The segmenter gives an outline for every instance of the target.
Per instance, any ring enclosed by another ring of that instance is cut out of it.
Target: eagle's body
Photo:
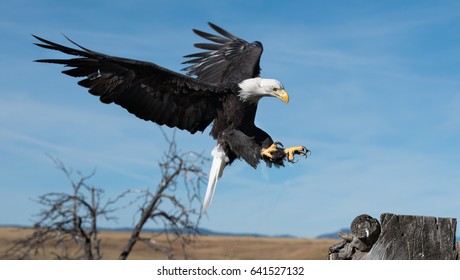
[[[183,75],[164,68],[153,63],[111,56],[89,50],[73,42],[79,49],[74,49],[34,36],[42,42],[35,45],[58,51],[78,57],[69,59],[50,59],[36,60],[40,62],[62,64],[72,68],[62,72],[68,75],[83,78],[78,84],[89,89],[90,93],[99,97],[103,103],[116,103],[138,117],[159,124],[186,130],[193,134],[199,131],[203,131],[214,121],[211,134],[217,141],[217,145],[212,152],[213,159],[208,186],[203,207],[203,212],[208,207],[215,189],[217,180],[222,174],[223,168],[239,157],[255,168],[262,158],[268,165],[282,166],[285,159],[293,162],[294,154],[306,155],[308,151],[303,145],[284,150],[279,143],[275,143],[269,135],[254,124],[258,101],[265,96],[274,96],[287,103],[289,98],[281,83],[275,80],[260,78],[260,57],[263,51],[261,42],[249,43],[210,23],[211,27],[223,37],[195,30],[198,35],[218,44],[196,44],[195,46],[208,51],[185,56],[191,59],[183,63],[192,64],[185,69],[188,75]]]

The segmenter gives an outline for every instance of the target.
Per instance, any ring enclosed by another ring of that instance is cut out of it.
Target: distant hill
[[[223,232],[215,231],[204,228],[199,228],[198,231],[199,234],[207,236],[222,236],[259,237],[289,238],[298,238],[298,236],[291,235],[289,234],[271,235],[255,233],[239,233]],[[343,228],[334,232],[321,234],[314,238],[321,239],[339,239],[339,232],[345,232],[349,233],[351,232],[349,228]],[[116,228],[101,228],[98,230],[103,231],[128,232],[129,232],[133,229],[129,227],[120,227]],[[150,228],[142,230],[144,232],[159,233],[165,233],[164,229],[155,229]],[[0,225],[0,227],[11,227],[26,228],[30,228],[30,226],[16,225]],[[185,233],[190,232],[190,230],[184,229],[183,232]],[[460,242],[460,237],[456,237],[457,241]],[[169,233],[172,231],[168,231]]]
[[[267,237],[290,238],[296,238],[296,236],[286,234],[280,235],[270,235],[255,233],[239,233],[223,232],[215,231],[204,228],[198,228],[197,232],[202,235],[206,235],[227,236],[240,236],[263,237]],[[132,228],[128,227],[120,227],[118,228],[102,228],[99,230],[104,231],[113,231],[128,232],[132,230]],[[149,229],[144,229],[143,232],[160,233],[165,233],[165,229],[157,229],[147,228]],[[183,229],[182,232],[185,233],[189,233],[193,231],[189,229],[188,229]],[[170,233],[173,231],[169,230],[166,232]]]
[[[204,228],[198,228],[198,233],[202,235],[230,236],[253,237],[266,237],[289,238],[297,238],[297,236],[287,234],[273,235],[254,233],[241,233],[223,232],[215,231]],[[118,227],[114,228],[108,227],[101,227],[97,230],[101,231],[124,232],[131,232],[133,227]],[[142,232],[159,233],[165,233],[165,229],[144,228]],[[26,228],[30,228],[33,226],[28,226],[13,224],[6,224],[4,225],[0,225],[0,227],[7,227]],[[182,229],[182,233],[189,233],[193,231],[189,229]],[[171,233],[173,231],[168,229],[167,233]]]

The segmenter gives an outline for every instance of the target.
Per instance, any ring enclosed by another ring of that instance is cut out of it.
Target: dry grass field
[[[230,260],[235,259],[239,260],[256,259],[267,260],[271,259],[288,260],[323,260],[327,258],[328,247],[340,241],[335,239],[320,239],[286,238],[252,237],[230,236],[197,236],[194,242],[187,247],[186,251],[190,259],[207,260]],[[103,259],[117,259],[118,255],[129,237],[129,233],[125,232],[115,232],[105,231],[100,233],[100,239],[102,240],[101,251],[103,255]],[[0,255],[13,244],[13,241],[27,236],[32,233],[32,229],[27,229],[0,227]],[[153,251],[150,247],[143,243],[138,242],[130,256],[129,259],[139,260],[144,259],[164,259],[167,257],[162,253]],[[157,235],[145,234],[143,237],[151,238],[152,242],[157,242],[161,244],[167,244],[167,240],[165,235]],[[30,257],[33,259],[51,259],[55,258],[52,252],[53,248],[46,248],[48,253],[44,254],[40,251],[37,255]],[[180,244],[173,244],[175,260],[184,258]]]

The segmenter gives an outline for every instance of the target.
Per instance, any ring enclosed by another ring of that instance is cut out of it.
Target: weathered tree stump
[[[350,227],[351,229],[351,233],[340,232],[339,236],[343,239],[343,241],[333,246],[329,250],[329,259],[334,260],[345,260],[358,259],[371,249],[373,244],[377,241],[381,230],[379,222],[375,219],[368,215],[363,214],[355,218],[352,222]]]
[[[329,259],[334,260],[338,260],[350,259],[355,260],[359,259],[374,260],[454,260],[458,259],[458,255],[456,243],[456,219],[452,218],[441,218],[422,216],[398,215],[386,213],[381,215],[381,223],[379,224],[377,220],[367,215],[361,215],[354,219],[351,226],[352,234],[341,233],[340,237],[344,240],[329,249]]]

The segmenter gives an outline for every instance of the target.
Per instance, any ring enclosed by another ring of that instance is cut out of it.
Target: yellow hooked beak
[[[287,92],[283,89],[280,90],[275,93],[275,96],[287,104],[289,101],[289,96]]]

